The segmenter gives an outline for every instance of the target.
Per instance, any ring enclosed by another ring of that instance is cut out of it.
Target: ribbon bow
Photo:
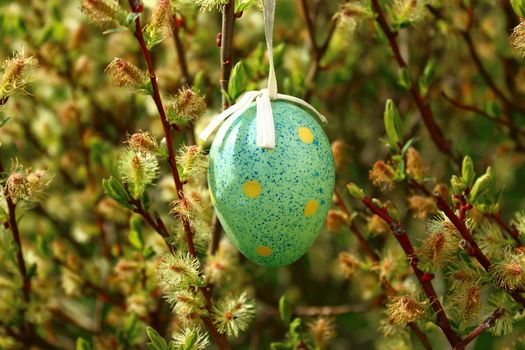
[[[273,60],[273,35],[275,8],[275,0],[264,0],[263,12],[265,24],[265,34],[269,63],[269,67],[268,88],[257,91],[248,91],[241,96],[237,103],[231,106],[215,117],[211,121],[205,129],[201,132],[199,136],[202,140],[206,140],[226,119],[230,118],[228,123],[232,123],[248,109],[253,101],[256,101],[256,130],[257,138],[256,143],[258,147],[269,149],[275,149],[275,130],[272,110],[271,105],[271,100],[282,100],[289,101],[304,107],[315,115],[322,121],[326,123],[327,119],[312,106],[303,100],[296,97],[277,93],[277,83]]]

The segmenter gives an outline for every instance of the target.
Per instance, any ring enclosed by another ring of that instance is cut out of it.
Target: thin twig
[[[179,66],[181,74],[181,85],[192,85],[192,78],[189,72],[186,53],[184,46],[180,37],[180,28],[179,21],[183,21],[184,17],[181,15],[173,14],[170,20],[170,26],[175,47]],[[193,124],[190,124],[186,131],[186,140],[189,145],[193,145],[196,144],[194,129]]]
[[[525,246],[520,238],[520,233],[518,229],[513,225],[509,225],[502,217],[500,212],[495,212],[497,213],[490,213],[486,214],[487,217],[493,220],[504,230],[515,240],[518,248],[521,248]]]
[[[479,325],[472,331],[459,343],[452,349],[457,350],[462,350],[477,337],[490,328],[494,327],[496,321],[503,316],[506,311],[504,308],[498,308],[484,321]]]
[[[228,100],[225,94],[228,90],[228,85],[233,64],[233,37],[235,18],[235,0],[231,0],[223,7],[222,14],[221,43],[220,50],[221,70],[220,85],[222,92],[222,105],[225,110],[228,106]]]
[[[442,92],[442,96],[449,102],[454,106],[459,109],[471,112],[479,115],[484,117],[489,120],[494,122],[500,125],[508,128],[512,127],[508,121],[509,120],[502,119],[492,115],[477,107],[472,105],[469,105],[465,103],[455,99],[449,96],[444,92]],[[520,132],[524,132],[521,129]]]
[[[320,70],[321,66],[321,61],[326,53],[336,28],[337,23],[337,19],[332,19],[329,31],[324,41],[321,45],[318,44],[316,38],[316,32],[315,23],[311,16],[311,12],[308,5],[307,0],[301,0],[300,2],[307,29],[309,40],[310,41],[312,58],[305,79],[305,85],[306,89],[305,96],[305,100],[309,100],[313,94],[314,88],[314,81]]]
[[[434,143],[441,152],[451,158],[456,165],[460,166],[461,162],[460,158],[454,154],[450,142],[446,140],[442,131],[436,122],[431,108],[425,98],[420,94],[418,86],[412,79],[410,83],[409,91],[419,110],[423,121]],[[376,20],[387,39],[392,52],[394,56],[395,61],[400,69],[407,69],[408,65],[402,55],[396,39],[398,33],[393,31],[390,27],[387,21],[384,13],[380,5],[378,0],[371,0],[372,7],[376,15]]]
[[[235,18],[235,1],[232,0],[224,6],[222,13],[222,22],[220,46],[221,72],[220,85],[222,92],[222,107],[224,111],[229,105],[228,100],[225,93],[228,89],[231,71],[233,66],[233,39]],[[222,227],[214,210],[212,221],[212,235],[209,249],[211,254],[213,254],[217,251],[222,234]]]
[[[300,316],[335,316],[342,315],[350,313],[360,313],[369,311],[381,304],[385,296],[382,294],[375,298],[368,304],[346,305],[324,306],[298,306],[293,309],[293,314]]]
[[[22,282],[21,290],[24,303],[20,310],[20,315],[22,319],[23,327],[21,330],[26,336],[24,342],[26,346],[30,347],[32,343],[30,336],[33,332],[33,327],[31,323],[25,321],[25,315],[31,296],[31,278],[28,273],[24,256],[20,233],[18,226],[16,215],[16,206],[6,186],[4,189],[4,194],[8,209],[8,227],[12,234],[12,236],[17,248],[16,259],[18,268]],[[0,159],[0,173],[4,173],[5,170],[1,158]]]

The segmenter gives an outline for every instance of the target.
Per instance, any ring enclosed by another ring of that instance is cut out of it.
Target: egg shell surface
[[[306,109],[287,101],[276,100],[271,103],[273,113],[276,139],[276,147],[272,149],[264,149],[256,146],[256,107],[254,103],[239,117],[234,120],[227,120],[219,129],[211,147],[208,175],[210,194],[219,219],[228,237],[242,254],[255,263],[266,266],[281,266],[290,264],[304,255],[317,237],[326,217],[331,201],[335,180],[334,161],[329,142],[323,130],[315,118]]]

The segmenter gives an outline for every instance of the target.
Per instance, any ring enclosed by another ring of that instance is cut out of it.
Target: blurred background
[[[408,187],[401,185],[386,193],[371,185],[367,175],[374,162],[387,156],[383,118],[385,101],[392,98],[402,117],[405,139],[413,138],[434,184],[447,181],[457,172],[460,155],[470,154],[480,174],[490,164],[502,189],[501,214],[509,219],[524,206],[525,146],[525,66],[520,52],[512,48],[508,38],[519,21],[508,0],[380,1],[391,24],[399,31],[396,39],[407,69],[399,66],[366,1],[360,2],[364,12],[334,0],[279,0],[277,6],[274,40],[279,92],[305,98],[330,120],[325,129],[337,160],[337,188],[363,234],[383,264],[392,264],[395,285],[409,283],[407,261],[388,231],[372,222],[361,205],[346,194],[346,183],[355,182],[369,194],[395,203],[415,245],[424,235],[425,221],[414,216],[407,206]],[[103,194],[102,180],[116,174],[117,161],[128,135],[140,130],[149,131],[159,140],[163,138],[162,127],[152,98],[114,85],[103,70],[117,56],[144,68],[138,45],[130,31],[105,33],[81,12],[81,2],[61,0],[4,1],[0,1],[0,60],[6,60],[17,54],[35,57],[39,62],[28,77],[25,93],[16,93],[0,111],[9,121],[0,128],[1,156],[6,170],[17,166],[48,171],[54,177],[42,200],[17,211],[27,265],[34,266],[32,298],[26,315],[40,336],[61,348],[74,349],[77,337],[88,339],[95,349],[145,349],[147,324],[168,338],[175,318],[156,287],[154,258],[167,250],[162,238],[141,221],[145,245],[151,248],[151,256],[139,255],[128,241],[130,212]],[[380,328],[385,317],[384,296],[375,271],[369,267],[354,275],[341,252],[362,255],[362,250],[336,205],[312,249],[294,265],[275,269],[260,267],[239,256],[225,240],[220,245],[233,259],[223,290],[245,289],[254,298],[257,312],[251,326],[231,343],[234,349],[269,349],[270,343],[284,340],[289,329],[279,318],[279,299],[285,295],[295,315],[302,319],[302,330],[313,348],[340,349],[422,349],[415,336],[396,334],[385,337]],[[174,136],[175,147],[195,142],[195,136],[222,107],[220,85],[221,65],[217,34],[221,32],[221,13],[214,6],[208,11],[187,0],[174,0],[176,34],[167,27],[164,40],[152,49],[153,61],[163,96],[175,96],[183,86],[191,86],[205,97],[208,107],[204,116]],[[240,78],[246,91],[265,87],[268,67],[260,6],[255,2],[239,0],[237,6],[246,6],[236,17],[233,38],[233,65],[242,60],[244,74]],[[24,349],[1,325],[18,325],[17,311],[23,302],[16,287],[18,276],[10,255],[11,237],[3,232],[0,236],[0,349]],[[169,212],[174,192],[167,165],[161,163],[161,175],[150,193],[152,207],[175,231],[180,229]],[[429,133],[406,79],[414,80],[452,151],[441,152]],[[525,321],[518,321],[512,334],[503,338],[483,333],[471,349],[514,349],[516,338],[525,332]],[[437,350],[449,346],[439,329],[428,321],[421,324]],[[138,288],[139,261],[149,279],[147,288]],[[446,289],[440,276],[433,282],[440,296]],[[146,19],[156,1],[144,1]],[[208,208],[206,220],[212,230],[212,210]],[[118,307],[106,294],[125,306]],[[400,5],[407,11],[401,19]],[[120,4],[128,12],[127,1]]]

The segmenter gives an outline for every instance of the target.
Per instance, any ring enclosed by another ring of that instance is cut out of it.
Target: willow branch
[[[472,234],[462,219],[454,213],[446,201],[437,192],[434,195],[437,206],[451,222],[456,228],[462,237],[468,244],[466,248],[468,254],[474,257],[487,272],[491,270],[492,264],[485,254],[481,250],[473,238]],[[525,307],[525,298],[520,295],[519,291],[505,290],[515,301],[523,307]]]
[[[369,311],[380,305],[384,298],[383,294],[375,298],[368,304],[346,305],[324,306],[298,306],[294,308],[293,313],[298,316],[335,316],[342,315],[350,313],[360,313]]]
[[[497,320],[502,317],[506,310],[502,308],[498,308],[484,321],[479,325],[472,331],[459,343],[452,349],[457,350],[462,350],[476,338],[488,329],[494,327]]]
[[[189,72],[186,53],[184,46],[180,37],[180,31],[181,27],[177,18],[177,14],[173,14],[170,20],[170,26],[175,47],[177,56],[178,63],[180,68],[181,76],[181,82],[183,86],[192,84],[192,78]],[[188,144],[192,145],[196,144],[194,129],[193,123],[186,129],[186,139]],[[180,18],[183,19],[182,15]]]
[[[366,240],[359,229],[355,222],[351,222],[349,226],[351,231],[356,237],[362,250],[364,251],[370,261],[375,264],[379,263],[379,256],[375,253]],[[419,339],[422,344],[427,350],[431,350],[432,346],[427,336],[419,327],[415,322],[407,323],[414,333]],[[334,191],[335,198],[335,202],[346,215],[350,217],[350,211],[337,190]],[[385,291],[387,295],[392,296],[397,295],[397,292],[391,284],[390,282],[384,279],[380,279],[381,286]]]
[[[143,35],[140,17],[135,18],[135,28],[134,35],[140,46],[143,57],[146,63],[151,83],[153,94],[152,96],[160,116],[168,151],[168,161],[179,201],[185,201],[183,186],[177,167],[172,138],[171,135],[171,127],[167,119],[160,93],[150,51],[148,49]],[[219,349],[231,349],[228,340],[225,334],[220,334],[217,330],[210,316],[204,316],[202,319],[209,333],[214,340]],[[184,229],[188,251],[193,257],[197,257],[196,250],[193,241],[193,234],[188,219],[184,217],[179,217]],[[210,315],[212,310],[211,291],[208,286],[199,288],[202,294],[206,303],[206,307]],[[129,5],[133,12],[142,12],[143,8],[134,1],[129,0]],[[180,131],[180,127],[174,126],[175,130]],[[231,6],[234,5],[232,0]]]
[[[186,53],[182,42],[180,36],[180,27],[177,21],[177,16],[175,13],[170,20],[170,26],[178,60],[179,68],[180,68],[182,84],[184,85],[192,83],[192,79],[188,67]]]
[[[12,234],[12,236],[17,248],[16,259],[18,268],[22,282],[21,290],[23,298],[24,304],[21,308],[20,312],[24,328],[20,329],[26,336],[24,344],[31,347],[32,341],[29,336],[29,335],[33,333],[33,328],[30,322],[25,323],[25,314],[27,310],[27,307],[30,301],[31,291],[31,278],[28,273],[24,256],[20,233],[16,217],[16,205],[8,192],[6,187],[4,190],[4,194],[8,209],[8,227]],[[5,170],[2,162],[0,158],[0,173],[4,173]]]
[[[220,61],[221,70],[220,87],[223,92],[222,95],[222,107],[224,111],[229,105],[225,92],[229,90],[228,89],[231,71],[233,66],[233,39],[235,18],[235,1],[232,0],[224,6],[222,14],[222,19],[220,53]],[[222,233],[222,227],[216,213],[214,211],[212,221],[212,234],[209,249],[210,253],[213,254],[217,251]]]
[[[305,21],[311,48],[312,58],[305,79],[306,92],[305,93],[305,100],[309,100],[313,93],[315,79],[321,68],[321,61],[326,53],[336,28],[337,21],[335,19],[331,20],[330,28],[326,37],[323,43],[319,45],[316,38],[316,32],[315,23],[310,14],[311,12],[308,5],[307,0],[300,0],[301,7]]]
[[[418,266],[419,260],[415,253],[414,248],[409,238],[406,230],[402,224],[390,216],[386,209],[376,206],[369,197],[365,197],[362,202],[372,213],[378,216],[386,222],[390,227],[391,231],[403,250],[409,263],[431,305],[436,314],[437,320],[436,324],[441,328],[451,346],[458,344],[462,340],[454,331],[431,282],[433,276],[420,270]]]
[[[235,0],[231,0],[223,7],[222,14],[221,43],[220,50],[221,70],[220,85],[222,92],[222,105],[225,110],[228,106],[228,101],[225,94],[228,90],[228,86],[231,72],[233,65],[233,38],[235,18]]]
[[[420,112],[423,121],[435,145],[436,145],[440,152],[448,156],[459,166],[461,163],[461,159],[455,155],[452,150],[451,143],[445,139],[443,132],[436,122],[431,108],[427,101],[420,93],[417,84],[411,79],[409,91]],[[398,33],[391,29],[387,21],[384,13],[380,5],[378,0],[372,0],[371,2],[373,10],[376,14],[376,21],[388,40],[389,45],[394,56],[394,59],[400,69],[407,69],[408,65],[404,58],[403,58],[396,38]]]
[[[518,248],[520,248],[524,247],[524,245],[520,237],[520,233],[518,229],[513,225],[509,225],[502,217],[500,212],[495,212],[497,213],[490,213],[486,214],[487,217],[493,220],[505,231],[514,239],[516,243]]]

